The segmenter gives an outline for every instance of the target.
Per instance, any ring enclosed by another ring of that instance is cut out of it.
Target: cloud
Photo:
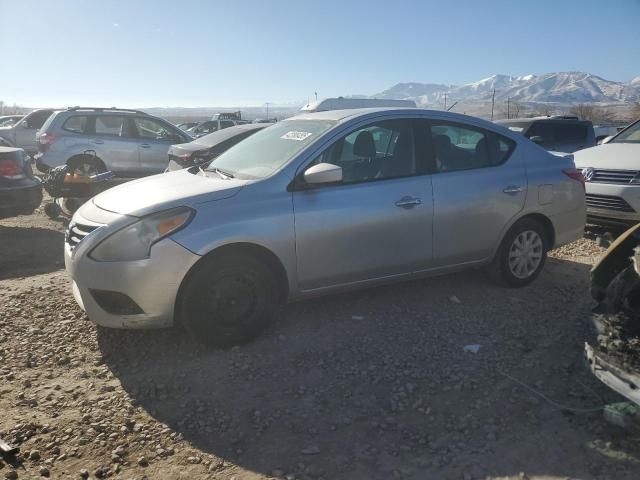
[[[115,28],[119,28],[120,26],[120,24],[118,23],[114,23],[111,25]]]

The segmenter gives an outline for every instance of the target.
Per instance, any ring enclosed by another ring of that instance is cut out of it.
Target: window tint
[[[46,111],[41,111],[30,114],[26,120],[27,125],[31,128],[40,129],[48,118],[50,117],[53,112],[48,110]]]
[[[414,175],[417,171],[413,145],[413,137],[412,122],[408,120],[395,120],[376,123],[354,131],[336,142],[315,159],[313,163],[331,163],[343,168],[343,183],[352,183]]]
[[[197,126],[194,130],[195,133],[200,134],[206,134],[214,132],[218,130],[218,121],[206,121]]]
[[[152,119],[142,118],[135,118],[134,122],[139,137],[148,139],[165,140],[175,140],[175,136],[173,132],[168,129],[168,127],[157,121]]]
[[[431,126],[431,142],[435,159],[435,167],[438,172],[458,171],[496,166],[506,161],[515,146],[515,142],[505,137],[486,131],[456,124],[433,122]]]
[[[525,137],[530,138],[536,136],[543,138],[540,143],[544,146],[560,143],[575,143],[584,142],[587,137],[587,127],[583,125],[569,123],[553,122],[535,122],[527,132]]]
[[[95,116],[95,135],[105,135],[123,137],[127,137],[126,119],[123,117],[111,115],[107,116]]]
[[[87,120],[87,116],[72,116],[66,120],[62,127],[64,130],[76,133],[84,133],[86,129]]]

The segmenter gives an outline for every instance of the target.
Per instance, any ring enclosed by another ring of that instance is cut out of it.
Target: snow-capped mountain
[[[533,74],[515,77],[499,74],[471,83],[459,86],[449,85],[410,83],[401,83],[372,97],[377,98],[413,99],[420,105],[432,105],[442,103],[446,94],[448,104],[455,102],[474,102],[491,100],[495,88],[496,102],[508,99],[524,103],[552,103],[565,104],[588,103],[627,103],[640,101],[640,76],[628,82],[609,81],[592,74],[581,72],[556,72],[537,76]]]

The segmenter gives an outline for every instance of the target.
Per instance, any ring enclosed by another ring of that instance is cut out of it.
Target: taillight
[[[24,178],[25,176],[17,162],[17,161],[10,159],[0,160],[0,177],[11,179],[15,179]]]
[[[55,139],[54,135],[50,133],[43,133],[39,135],[38,146],[39,151],[43,153],[51,146]]]
[[[570,178],[579,182],[582,184],[583,188],[585,187],[585,178],[580,170],[573,168],[568,168],[562,170],[564,174]]]

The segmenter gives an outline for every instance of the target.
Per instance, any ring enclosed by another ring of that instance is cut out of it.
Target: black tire
[[[52,219],[58,219],[62,211],[61,207],[55,203],[48,203],[44,205],[44,211],[47,216]]]
[[[202,260],[189,275],[181,291],[179,306],[179,321],[199,342],[216,347],[228,347],[244,343],[253,339],[268,326],[279,301],[279,287],[276,276],[271,272],[265,263],[250,255],[228,254],[213,255]]]
[[[98,158],[92,155],[78,155],[71,158],[66,162],[69,167],[69,173],[74,174],[86,175],[88,176],[100,173],[106,172],[107,170],[103,162]]]
[[[505,236],[488,270],[489,274],[496,283],[509,287],[522,287],[528,285],[536,279],[544,267],[549,247],[546,232],[543,226],[536,220],[525,218],[515,223]],[[525,248],[518,248],[520,244]]]

